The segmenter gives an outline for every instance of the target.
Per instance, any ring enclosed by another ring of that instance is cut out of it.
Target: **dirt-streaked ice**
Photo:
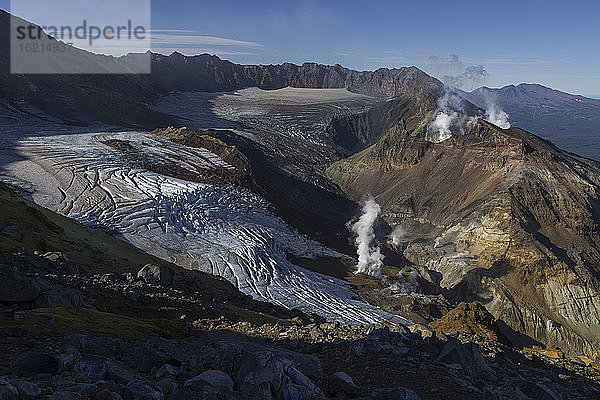
[[[288,87],[276,90],[265,90],[253,87],[229,93],[205,93],[201,92],[185,93],[174,93],[161,99],[156,106],[156,110],[181,118],[181,124],[194,128],[222,128],[233,129],[241,127],[247,127],[260,132],[275,132],[282,135],[321,145],[334,146],[333,141],[326,131],[326,127],[335,117],[362,112],[372,106],[375,100],[368,96],[350,92],[346,89],[313,89]]]

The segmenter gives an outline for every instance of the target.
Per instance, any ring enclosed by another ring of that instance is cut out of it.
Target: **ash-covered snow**
[[[259,132],[274,132],[290,138],[297,138],[316,144],[333,146],[333,143],[325,128],[335,117],[363,112],[373,105],[375,100],[369,96],[353,93],[345,89],[312,89],[287,87],[279,90],[264,90],[257,88],[248,88],[229,93],[174,93],[161,99],[156,106],[157,111],[181,117],[181,124],[193,128],[213,128],[232,129],[244,126]]]
[[[106,228],[143,250],[187,268],[197,269],[224,277],[244,292],[258,299],[317,313],[330,319],[346,323],[362,324],[387,320],[405,321],[359,299],[346,282],[301,268],[286,260],[286,252],[302,257],[335,256],[339,254],[298,233],[269,211],[269,204],[262,198],[244,189],[228,185],[222,186],[194,183],[135,168],[127,164],[118,151],[102,143],[111,139],[127,140],[136,145],[153,146],[150,157],[182,158],[182,146],[156,136],[137,132],[119,133],[87,133],[32,137],[19,141],[16,148],[20,156],[3,167],[2,176],[14,183],[22,182],[31,192],[31,198],[43,206],[92,226]],[[225,162],[207,150],[187,148],[183,159],[207,168],[225,166]]]

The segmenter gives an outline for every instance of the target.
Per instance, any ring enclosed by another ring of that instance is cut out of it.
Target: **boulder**
[[[32,399],[36,399],[41,393],[41,389],[34,383],[23,380],[17,380],[12,382],[17,389],[20,396],[20,399],[25,400]]]
[[[410,351],[407,347],[403,345],[401,341],[394,337],[390,338],[387,337],[388,333],[381,330],[378,330],[365,338],[352,343],[352,350],[355,355],[359,357],[363,357],[369,354],[379,354],[386,357],[398,357],[403,356]],[[400,334],[390,333],[389,334],[401,336]]]
[[[189,352],[182,346],[180,341],[173,339],[168,339],[162,336],[157,333],[151,333],[146,341],[146,344],[151,346],[156,349],[166,354],[171,358],[170,363],[176,366],[180,366],[181,360],[183,360],[189,356]]]
[[[515,388],[519,394],[522,394],[528,398],[538,400],[557,400],[562,398],[558,393],[548,386],[543,384],[524,380],[516,383]]]
[[[125,358],[125,362],[131,367],[136,369],[139,371],[146,373],[155,368],[159,368],[164,365],[168,358],[167,355],[147,345],[140,345],[135,347],[129,352]]]
[[[58,372],[59,364],[58,359],[52,355],[37,353],[26,353],[17,358],[17,359],[12,366],[12,372],[18,376],[28,376],[36,374],[49,374],[54,375]]]
[[[73,350],[66,354],[63,353],[58,355],[57,358],[59,362],[59,372],[67,371],[72,369],[76,362],[80,360],[82,356],[77,350]]]
[[[313,382],[295,368],[292,363],[288,360],[277,357],[272,352],[266,351],[243,355],[239,361],[235,376],[235,384],[238,389],[246,393],[246,397],[252,397],[260,395],[269,396],[271,392],[278,398],[285,400],[294,400],[311,399],[318,396],[322,396],[322,392],[315,386]]]
[[[85,354],[95,354],[110,357],[116,357],[124,346],[124,343],[122,339],[113,338],[82,334],[72,334],[64,337],[62,342],[64,348],[77,350],[79,352]]]
[[[185,361],[183,365],[184,369],[189,373],[189,376],[195,376],[208,369],[215,369],[227,371],[232,371],[234,367],[234,363],[238,356],[243,355],[243,348],[235,344],[224,342],[217,344],[191,347],[190,351],[190,355]]]
[[[157,385],[161,387],[162,390],[164,395],[168,395],[172,394],[175,390],[179,388],[179,384],[177,382],[170,378],[164,378],[157,382]]]
[[[246,337],[237,333],[222,331],[204,333],[202,344],[189,348],[186,364],[187,370],[191,372],[190,376],[195,376],[208,369],[216,369],[226,371],[234,371],[240,357],[249,353],[268,352],[281,359],[285,359],[304,375],[314,380],[318,379],[322,374],[323,370],[320,360],[315,356],[248,341]]]
[[[124,396],[123,396],[125,400],[160,400],[165,399],[161,388],[148,381],[138,380],[133,380],[126,385],[124,391]]]
[[[85,376],[88,380],[93,381],[103,379],[106,372],[106,366],[107,358],[101,356],[95,355],[84,355],[73,367],[73,373],[79,375]]]
[[[19,394],[18,389],[14,386],[4,377],[0,377],[0,400],[19,400]]]
[[[137,379],[139,376],[136,371],[126,366],[126,365],[119,361],[111,359],[107,359],[104,380],[110,380],[114,381],[118,383],[124,384],[134,379]]]
[[[442,363],[460,365],[463,371],[466,376],[483,378],[489,380],[497,379],[493,371],[485,361],[478,346],[473,343],[462,343],[458,340],[453,338],[447,341],[437,359],[437,361]]]
[[[166,363],[157,370],[155,376],[158,380],[159,379],[167,377],[176,377],[181,372],[180,368],[177,367],[170,364]]]
[[[323,397],[323,393],[321,391],[310,379],[305,376],[294,367],[290,366],[285,370],[286,374],[280,388],[281,398],[285,400],[295,400],[314,399],[318,397]]]
[[[421,400],[419,396],[413,391],[409,389],[403,387],[397,386],[399,387],[391,388],[375,389],[371,394],[369,400]]]
[[[110,380],[123,384],[129,382],[138,378],[138,374],[121,362],[101,356],[95,355],[85,355],[73,366],[73,373],[85,376],[90,381],[95,381],[103,379]]]
[[[40,294],[40,287],[36,280],[23,275],[18,274],[12,271],[2,270],[4,271],[0,271],[0,282],[3,282],[0,286],[0,302],[5,303],[21,303],[33,301]]]
[[[434,337],[435,335],[435,330],[432,328],[426,325],[418,324],[414,324],[407,327],[410,332],[418,334],[423,338]]]
[[[84,400],[84,397],[80,394],[76,392],[66,391],[60,391],[58,392],[54,392],[49,398],[49,400]]]
[[[326,390],[330,396],[334,397],[345,398],[354,398],[359,388],[353,381],[353,380],[349,375],[344,372],[336,372],[329,378]]]
[[[326,334],[324,330],[319,326],[316,326],[312,328],[310,332],[310,335],[313,340],[318,340],[324,338]]]
[[[101,276],[99,280],[103,283],[108,284],[120,281],[122,278],[122,277],[114,273],[109,273]]]
[[[406,325],[398,323],[399,324],[394,324],[389,327],[390,331],[395,333],[406,334],[410,332],[410,331]]]
[[[162,285],[170,285],[172,282],[174,274],[172,270],[169,268],[161,266],[157,266],[153,264],[147,264],[138,271],[137,276],[146,282],[146,283]]]
[[[216,389],[220,393],[224,394],[233,391],[233,382],[231,378],[225,372],[218,370],[208,370],[193,378],[186,381],[183,387],[189,387],[193,386],[202,385],[200,386],[208,385]]]
[[[83,304],[83,294],[78,290],[49,283],[50,282],[40,281],[40,290],[39,295],[33,302],[34,307],[41,308],[72,307],[81,307]]]

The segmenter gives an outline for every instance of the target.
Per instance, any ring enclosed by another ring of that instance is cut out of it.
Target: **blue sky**
[[[446,57],[456,53],[466,65],[483,65],[489,74],[483,85],[496,86],[524,82],[535,82],[573,93],[600,96],[600,32],[598,28],[600,2],[594,1],[465,1],[330,1],[326,2],[308,1],[289,2],[266,0],[242,1],[152,0],[153,49],[166,54],[176,50],[188,55],[206,52],[240,63],[265,64],[288,62],[300,63],[308,61],[330,64],[339,63],[347,67],[359,70],[416,65],[433,74],[437,69],[429,60],[431,56]],[[0,8],[9,9],[8,0],[0,0]]]

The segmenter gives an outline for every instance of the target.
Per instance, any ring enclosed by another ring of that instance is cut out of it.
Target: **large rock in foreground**
[[[32,301],[40,294],[40,288],[38,284],[34,279],[8,271],[0,271],[0,282],[3,282],[0,286],[0,302],[7,303],[22,303]]]
[[[479,303],[469,303],[461,302],[458,306],[439,319],[430,323],[429,326],[435,329],[436,333],[446,333],[456,332],[468,335],[476,335],[501,343],[508,344],[508,340],[501,331],[494,317]]]

